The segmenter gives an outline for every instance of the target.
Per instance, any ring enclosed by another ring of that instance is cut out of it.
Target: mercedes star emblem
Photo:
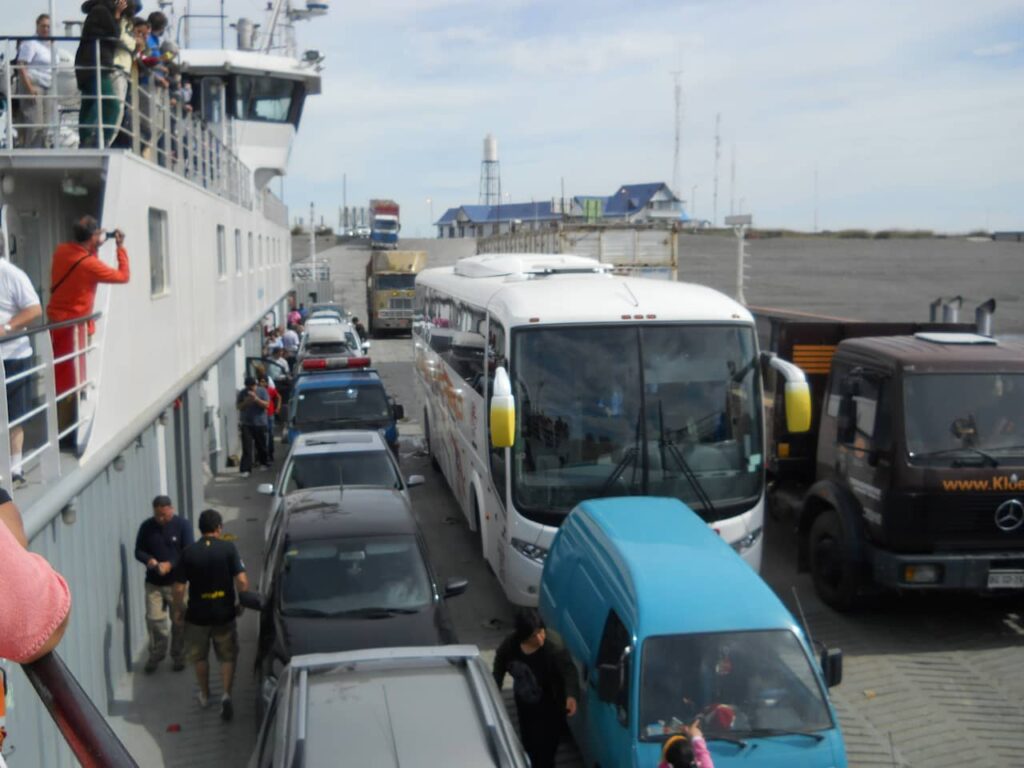
[[[1011,532],[1017,530],[1024,522],[1024,503],[1017,499],[1011,499],[1001,504],[996,510],[994,520],[997,527],[1004,532]]]

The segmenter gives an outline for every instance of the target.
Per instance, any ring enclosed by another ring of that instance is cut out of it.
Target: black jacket
[[[96,90],[96,41],[99,40],[100,65],[104,68],[103,75],[109,76],[119,38],[119,30],[114,15],[114,0],[86,0],[82,6],[82,12],[86,14],[82,30],[81,39],[75,58],[76,78],[79,88],[84,91],[92,92]]]
[[[565,701],[567,697],[579,698],[579,682],[576,667],[558,637],[549,629],[545,644],[535,652],[542,679],[535,680],[541,690],[542,702],[521,702],[518,683],[523,681],[516,676],[516,665],[523,657],[519,642],[514,635],[506,638],[496,651],[493,668],[493,676],[500,689],[507,673],[512,673],[515,680],[514,690],[518,706],[527,703],[551,707],[557,712],[564,713]]]

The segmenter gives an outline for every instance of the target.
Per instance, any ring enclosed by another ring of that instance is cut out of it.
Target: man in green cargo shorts
[[[235,664],[238,654],[238,644],[236,624],[236,592],[247,591],[248,583],[244,565],[234,544],[222,539],[222,517],[216,510],[208,509],[201,513],[199,520],[200,540],[185,550],[175,570],[175,611],[185,611],[184,639],[186,656],[195,666],[199,690],[197,697],[200,707],[206,708],[209,698],[209,648],[211,644],[219,662],[224,691],[221,704],[221,719],[228,721],[234,716],[231,695]],[[188,583],[188,606],[184,609],[185,583]]]

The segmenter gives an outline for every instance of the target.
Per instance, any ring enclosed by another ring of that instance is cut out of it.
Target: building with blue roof
[[[556,200],[492,205],[463,205],[450,208],[434,223],[438,230],[438,237],[443,239],[462,238],[479,238],[521,230],[534,231],[551,228],[560,223],[617,224],[668,224],[679,221],[689,221],[683,203],[664,182],[622,185],[612,196],[577,196],[565,201]]]

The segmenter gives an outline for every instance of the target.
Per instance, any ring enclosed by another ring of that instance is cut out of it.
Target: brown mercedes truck
[[[880,590],[958,590],[989,594],[1024,594],[1024,340],[984,336],[973,323],[865,323],[754,309],[762,347],[799,364],[808,376],[812,400],[812,430],[802,435],[786,433],[781,386],[770,369],[765,372],[768,433],[768,467],[774,490],[772,501],[775,510],[793,510],[799,537],[799,569],[810,572],[818,595],[828,604],[841,611],[854,607],[865,595]]]

